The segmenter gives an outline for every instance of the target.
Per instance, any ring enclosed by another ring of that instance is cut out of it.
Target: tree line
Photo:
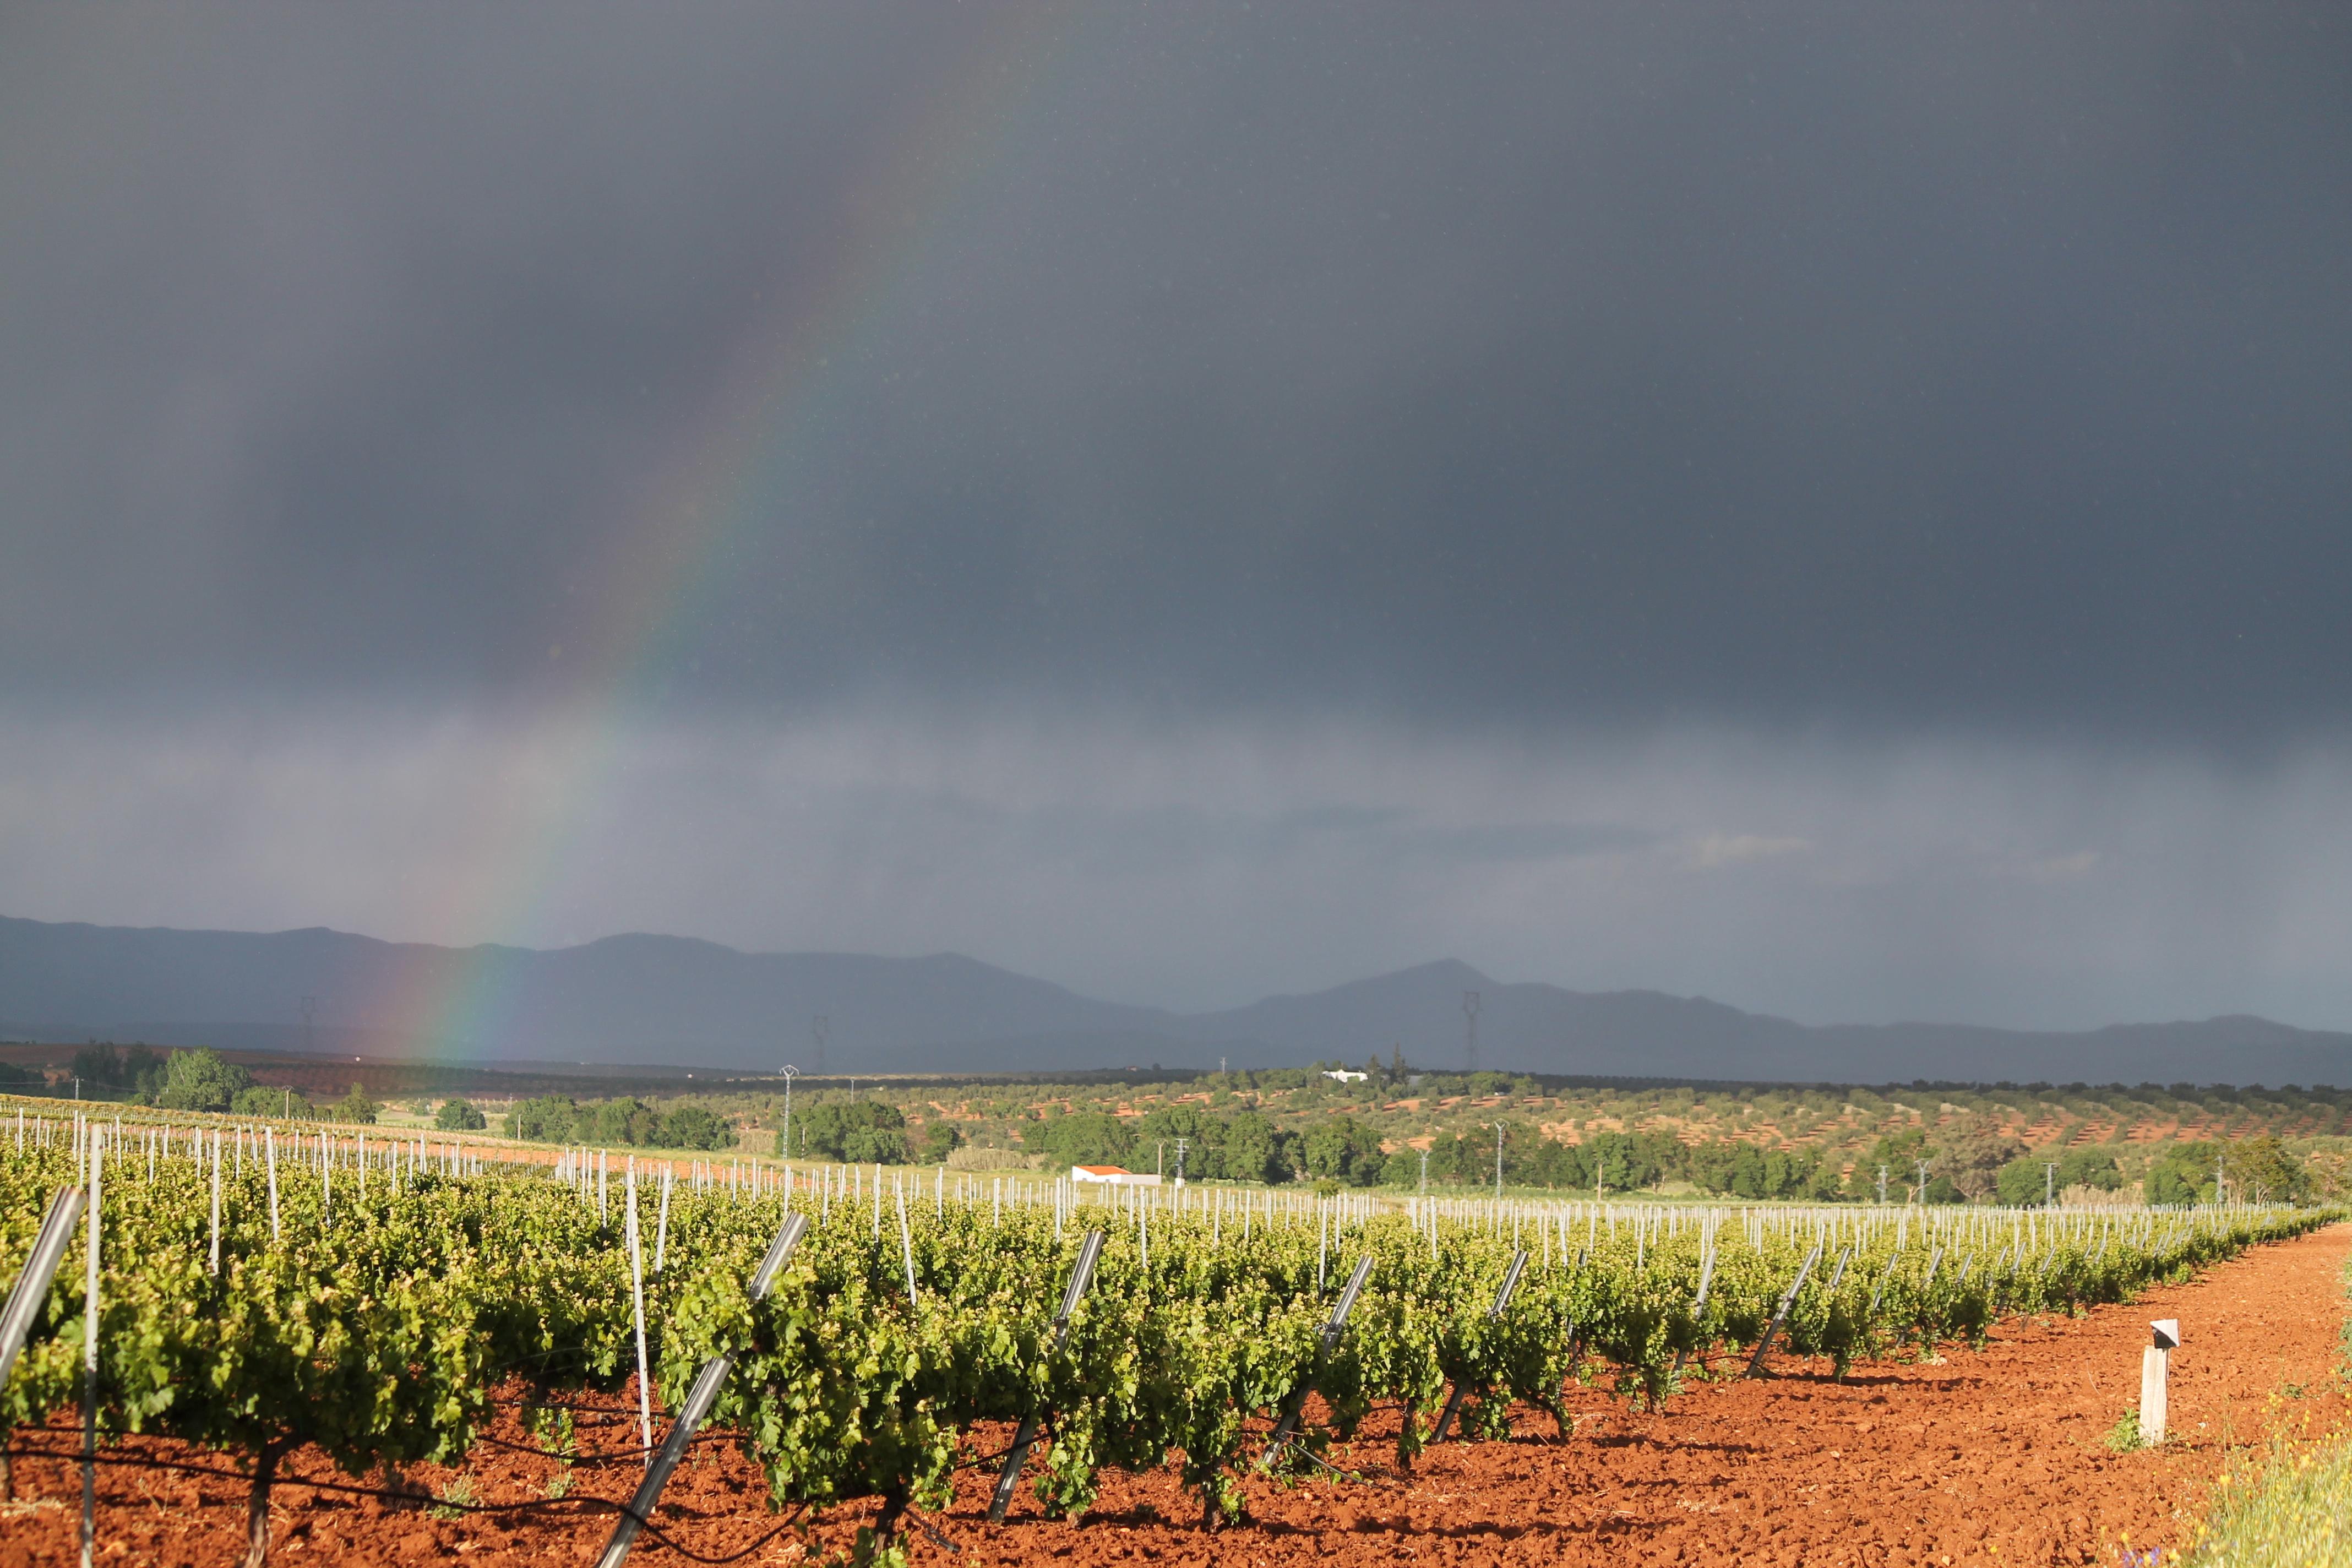
[[[568,1096],[551,1095],[517,1101],[504,1120],[503,1132],[510,1138],[535,1142],[713,1151],[733,1147],[738,1140],[732,1124],[701,1106],[684,1105],[667,1111],[636,1098],[581,1101]]]
[[[1731,1138],[1685,1144],[1672,1131],[1596,1132],[1575,1145],[1550,1139],[1528,1121],[1505,1120],[1499,1134],[1437,1136],[1425,1152],[1409,1145],[1385,1151],[1374,1127],[1349,1114],[1317,1117],[1303,1127],[1286,1126],[1255,1110],[1223,1111],[1183,1105],[1158,1108],[1138,1119],[1094,1110],[1048,1115],[1025,1128],[1022,1148],[1058,1164],[1113,1165],[1194,1180],[1230,1180],[1273,1184],[1307,1181],[1361,1187],[1484,1187],[1500,1176],[1507,1187],[1622,1194],[1684,1181],[1706,1194],[1746,1200],[1874,1201],[1884,1166],[1888,1201],[2033,1206],[2076,1191],[2120,1191],[2126,1180],[2111,1152],[2096,1145],[2039,1152],[1987,1127],[1967,1129],[1935,1142],[1920,1129],[1884,1138],[1848,1172],[1836,1158],[1806,1148],[1773,1148]],[[2219,1179],[2227,1196],[2252,1201],[2300,1201],[2312,1195],[2315,1184],[2308,1168],[2272,1137],[2168,1146],[2158,1154],[2147,1178],[2146,1200],[2154,1204],[2210,1203]],[[824,1102],[795,1114],[790,1155],[853,1163],[938,1163],[961,1142],[953,1126],[939,1119],[912,1132],[902,1111],[884,1101]]]

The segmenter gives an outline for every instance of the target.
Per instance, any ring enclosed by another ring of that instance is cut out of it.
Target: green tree
[[[643,1100],[630,1096],[588,1103],[576,1121],[574,1137],[581,1142],[603,1145],[636,1146],[651,1145],[660,1141],[664,1120],[659,1111]]]
[[[91,1095],[93,1088],[118,1087],[122,1080],[121,1058],[113,1044],[93,1041],[74,1051],[70,1070],[73,1077],[80,1080],[85,1096]]]
[[[2267,1134],[2226,1144],[2222,1157],[2223,1170],[2229,1184],[2227,1195],[2234,1200],[2257,1203],[2302,1201],[2310,1188],[2309,1173],[2303,1162],[2287,1152],[2275,1136]]]
[[[1224,1156],[1229,1118],[1212,1113],[1194,1104],[1158,1108],[1145,1115],[1135,1129],[1138,1147],[1166,1144],[1169,1152],[1169,1173],[1175,1173],[1174,1144],[1180,1138],[1187,1142],[1182,1173],[1190,1180],[1212,1180],[1231,1176]]]
[[[951,1152],[963,1144],[962,1135],[953,1123],[943,1118],[931,1120],[926,1126],[917,1149],[916,1163],[925,1164],[940,1164],[945,1163]]]
[[[121,1080],[134,1100],[143,1103],[153,1103],[163,1088],[168,1068],[168,1059],[142,1045],[134,1045],[124,1051],[121,1067]]]
[[[436,1128],[445,1131],[478,1131],[487,1128],[487,1119],[481,1111],[462,1097],[451,1097],[442,1102],[435,1114]]]
[[[1225,1125],[1223,1157],[1225,1174],[1232,1179],[1273,1184],[1289,1181],[1295,1173],[1293,1136],[1279,1130],[1269,1119],[1255,1111],[1243,1111],[1233,1116]]]
[[[1980,1201],[1996,1194],[2000,1167],[2028,1152],[2025,1144],[1989,1125],[1959,1135],[1946,1145],[1931,1165],[1931,1174],[1941,1177],[1969,1202]]]
[[[1377,1131],[1352,1117],[1341,1116],[1319,1120],[1305,1135],[1301,1148],[1306,1170],[1311,1175],[1355,1185],[1370,1185],[1378,1181],[1384,1162]]]
[[[1925,1129],[1915,1126],[1900,1131],[1881,1135],[1857,1163],[1858,1171],[1864,1174],[1874,1192],[1879,1167],[1886,1167],[1891,1201],[1914,1191],[1918,1183],[1918,1162],[1932,1158]]]
[[[1406,1191],[1417,1190],[1420,1183],[1422,1162],[1422,1152],[1408,1145],[1401,1145],[1397,1150],[1386,1155],[1381,1165],[1379,1180],[1381,1185]]]
[[[217,1053],[206,1047],[175,1053],[170,1059],[164,1079],[155,1098],[158,1105],[168,1109],[223,1113],[231,1110],[242,1092],[253,1086],[247,1070],[225,1061]]]
[[[580,1107],[571,1097],[552,1095],[515,1101],[507,1116],[505,1130],[507,1137],[540,1142],[562,1142],[574,1141],[573,1131]]]
[[[1705,1190],[1755,1200],[1833,1201],[1847,1195],[1838,1166],[1811,1150],[1763,1149],[1743,1141],[1723,1140],[1690,1150],[1682,1162],[1692,1181]],[[1661,1158],[1654,1148],[1651,1158]]]
[[[2056,1177],[2061,1192],[2070,1187],[2087,1187],[2112,1192],[2123,1185],[2122,1174],[2113,1155],[2098,1146],[2086,1145],[2069,1149],[2060,1159]]]
[[[1128,1164],[1135,1150],[1135,1136],[1125,1120],[1107,1112],[1083,1111],[1054,1119],[1045,1124],[1042,1136],[1042,1147],[1056,1162],[1071,1165]]]
[[[707,1109],[698,1106],[682,1106],[672,1111],[664,1122],[662,1142],[666,1146],[701,1151],[714,1151],[732,1147],[737,1139],[732,1125]]]
[[[799,1154],[850,1163],[905,1164],[908,1160],[904,1115],[898,1109],[880,1100],[862,1100],[851,1101],[824,1100],[804,1110],[795,1110],[793,1135]]]
[[[2011,1206],[2042,1206],[2054,1177],[2050,1168],[2057,1163],[2055,1160],[2030,1154],[2003,1164],[1997,1174],[1996,1191],[2000,1203]]]
[[[2093,1145],[2059,1152],[2028,1153],[2003,1165],[1997,1175],[1997,1194],[2000,1204],[2015,1206],[2041,1206],[2051,1190],[2062,1195],[2068,1188],[2086,1186],[2111,1191],[2121,1185],[2121,1174],[2112,1156]]]
[[[236,1115],[270,1119],[286,1118],[299,1120],[312,1118],[315,1110],[304,1097],[281,1087],[256,1085],[239,1090],[231,1108]]]
[[[2147,1204],[2163,1206],[2185,1205],[2213,1201],[2219,1146],[2208,1141],[2171,1144],[2158,1154],[2144,1178],[2143,1197]]]
[[[333,1107],[331,1112],[331,1119],[341,1122],[372,1125],[377,1121],[380,1106],[365,1090],[362,1084],[354,1082],[346,1096]]]

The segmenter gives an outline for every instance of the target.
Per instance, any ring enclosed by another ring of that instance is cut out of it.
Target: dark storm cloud
[[[782,298],[847,323],[769,455],[708,590],[689,599],[665,699],[787,711],[873,693],[1190,710],[1573,721],[1687,718],[2136,732],[2189,743],[2336,726],[2346,717],[2352,381],[2352,15],[2303,10],[1590,7],[1507,14],[1287,6],[1043,13],[917,8],[26,10],[0,25],[0,656],[18,700],[362,694],[460,702],[530,689],[558,645],[606,617],[608,535],[667,522],[645,486],[713,422]]]

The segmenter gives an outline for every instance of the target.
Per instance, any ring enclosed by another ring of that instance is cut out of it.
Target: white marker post
[[[658,1279],[662,1273],[666,1258],[667,1234],[675,1173],[673,1167],[666,1165],[663,1173],[654,1274]]]
[[[650,1465],[653,1449],[650,1432],[649,1371],[645,1321],[644,1271],[634,1159],[627,1178],[625,1198],[625,1232],[631,1267],[635,1335],[639,1388],[641,1445]]]
[[[79,1561],[82,1568],[92,1568],[95,1551],[95,1458],[100,1341],[100,1248],[101,1245],[100,1200],[105,1140],[102,1131],[92,1126],[88,1181],[82,1419],[83,1424],[81,1465],[82,1507]]]
[[[2144,1351],[2139,1413],[2139,1434],[2142,1445],[2152,1446],[2163,1443],[2166,1435],[2168,1352],[2179,1344],[2179,1325],[2177,1320],[2152,1321],[2153,1343]]]
[[[222,1168],[220,1134],[216,1131],[213,1134],[210,1201],[210,1235],[209,1272],[215,1277],[220,1273],[221,1243]]]

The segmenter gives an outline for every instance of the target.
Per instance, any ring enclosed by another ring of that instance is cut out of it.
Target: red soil
[[[1079,1525],[1042,1520],[1026,1490],[1004,1529],[986,1526],[987,1468],[964,1471],[953,1507],[929,1524],[959,1554],[917,1531],[910,1553],[919,1563],[1222,1563],[1359,1568],[1376,1563],[1956,1564],[2117,1563],[2122,1551],[2176,1541],[2232,1446],[2335,1430],[2351,1411],[2335,1373],[2349,1226],[2220,1265],[2200,1280],[2072,1321],[2005,1323],[1982,1354],[1948,1348],[1940,1363],[1866,1365],[1840,1384],[1820,1366],[1783,1364],[1779,1379],[1693,1386],[1663,1415],[1635,1413],[1597,1391],[1577,1394],[1574,1440],[1552,1441],[1549,1418],[1521,1414],[1510,1442],[1443,1445],[1403,1478],[1377,1431],[1329,1457],[1361,1480],[1249,1481],[1252,1522],[1212,1536],[1195,1528],[1198,1509],[1168,1471],[1109,1476],[1097,1509]],[[480,1563],[590,1563],[610,1531],[611,1515],[577,1503],[450,1520],[283,1483],[276,1494],[274,1563],[342,1565],[463,1556]],[[154,1564],[231,1564],[242,1554],[243,1482],[133,1468],[100,1468],[100,1560]],[[691,1551],[710,1558],[738,1552],[774,1529],[761,1476],[730,1447],[714,1445],[677,1471],[657,1518]],[[0,1508],[0,1568],[74,1561],[79,1485],[69,1464],[35,1458],[16,1462],[17,1502]],[[2134,1403],[2148,1319],[2179,1317],[2186,1343],[2173,1355],[2172,1442],[2160,1451],[2116,1455],[2100,1438]],[[625,1499],[636,1478],[634,1402],[605,1398],[581,1424],[583,1461],[573,1468],[570,1498]],[[557,1466],[542,1455],[485,1445],[464,1472],[488,1503],[543,1498]],[[778,1534],[742,1560],[780,1563],[839,1553],[873,1504],[831,1509],[818,1528]],[[135,1441],[116,1452],[226,1467],[226,1460],[169,1444]],[[296,1454],[281,1475],[332,1476],[315,1454]],[[648,1537],[637,1550],[649,1564],[686,1561]],[[72,1443],[64,1426],[19,1437],[49,1448]],[[420,1468],[410,1479],[442,1490],[455,1475]],[[1002,1447],[1003,1433],[974,1433],[974,1455]],[[527,1444],[510,1413],[495,1435]]]

